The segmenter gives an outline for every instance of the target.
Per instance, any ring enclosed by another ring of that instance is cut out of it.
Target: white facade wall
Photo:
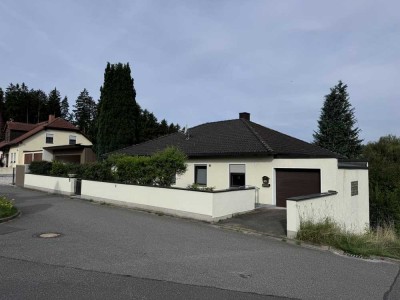
[[[319,159],[315,158],[311,159],[288,159],[258,158],[223,158],[201,159],[190,159],[188,162],[188,168],[186,173],[177,177],[176,186],[185,188],[189,185],[194,183],[195,179],[194,170],[195,165],[207,165],[207,186],[219,189],[228,189],[230,184],[229,164],[245,164],[246,185],[253,186],[259,188],[259,203],[276,205],[275,182],[276,182],[275,169],[280,168],[321,169],[321,191],[335,190],[336,186],[337,160],[333,158]],[[262,187],[262,177],[267,175],[270,179],[270,187]]]
[[[354,169],[337,169],[336,188],[337,194],[329,196],[299,201],[287,200],[287,232],[289,237],[294,237],[300,228],[300,222],[309,220],[315,222],[321,222],[328,218],[335,222],[345,230],[354,233],[362,233],[369,228],[369,198],[368,175],[368,170]],[[358,195],[351,196],[351,181],[358,181]]]
[[[73,195],[75,191],[75,185],[76,179],[72,178],[68,178],[56,177],[37,175],[29,174],[25,174],[24,187],[32,189],[39,190],[51,193],[69,195]]]
[[[71,131],[49,129],[47,130],[43,130],[12,147],[10,147],[9,156],[9,162],[11,162],[12,154],[16,156],[15,162],[9,164],[10,167],[14,167],[18,164],[24,164],[24,152],[28,151],[32,153],[43,153],[42,160],[52,161],[53,157],[52,153],[43,149],[45,147],[67,145],[69,144],[69,136],[72,135],[76,136],[76,143],[84,145],[92,145],[92,143],[84,136],[80,133]],[[46,133],[50,133],[53,134],[53,144],[46,144]]]
[[[118,184],[83,180],[82,185],[81,198],[88,199],[137,208],[152,210],[180,216],[209,221],[214,221],[230,217],[235,214],[250,211],[254,209],[254,200],[255,190],[243,190],[212,193],[187,190],[154,187],[131,185]]]

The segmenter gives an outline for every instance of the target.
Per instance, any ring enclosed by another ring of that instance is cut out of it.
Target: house
[[[368,171],[366,162],[357,162],[345,160],[339,155],[330,151],[252,122],[249,113],[240,113],[238,119],[207,123],[188,129],[184,132],[178,132],[119,150],[116,152],[131,155],[150,155],[169,146],[174,146],[182,150],[188,157],[188,169],[186,173],[177,177],[175,186],[185,188],[193,183],[218,189],[227,189],[253,185],[258,191],[258,202],[286,208],[286,200],[292,197],[319,194],[331,191],[337,192],[346,201],[351,201],[351,197],[359,196],[362,209],[368,216]],[[357,188],[357,193],[350,190]],[[339,171],[349,170],[345,173]]]
[[[78,128],[69,122],[61,118],[55,118],[52,114],[47,121],[35,124],[32,124],[10,121],[6,123],[4,135],[6,139],[0,143],[0,154],[5,167],[12,168],[19,164],[29,164],[33,161],[44,160],[48,161],[55,160],[66,162],[79,163],[90,162],[95,160],[95,156],[92,150],[92,144],[89,139],[82,134]]]

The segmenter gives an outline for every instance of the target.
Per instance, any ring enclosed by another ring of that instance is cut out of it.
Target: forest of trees
[[[99,154],[114,150],[118,147],[145,141],[180,130],[179,124],[168,123],[165,119],[158,121],[154,114],[146,109],[142,109],[136,101],[136,93],[134,88],[129,65],[118,64],[112,65],[107,63],[105,81],[101,89],[101,97],[98,103],[92,98],[85,87],[75,99],[75,103],[71,108],[67,96],[62,97],[60,91],[56,88],[47,93],[40,89],[31,89],[24,83],[12,83],[4,90],[0,87],[0,141],[4,139],[3,132],[6,121],[12,120],[16,122],[30,123],[34,124],[48,120],[50,114],[66,119],[78,127],[94,144],[94,150],[100,150]],[[116,140],[127,138],[122,142]],[[102,144],[98,145],[97,140]]]

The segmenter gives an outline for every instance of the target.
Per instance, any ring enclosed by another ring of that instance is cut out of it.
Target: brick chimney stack
[[[239,114],[239,119],[244,119],[250,121],[250,113],[246,112],[242,112],[240,113]]]
[[[55,120],[55,115],[50,114],[49,117],[48,121],[49,123]]]

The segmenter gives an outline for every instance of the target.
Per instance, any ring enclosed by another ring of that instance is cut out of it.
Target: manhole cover
[[[43,238],[56,238],[61,236],[61,234],[59,233],[54,233],[51,232],[47,233],[42,233],[38,235],[38,237]]]

